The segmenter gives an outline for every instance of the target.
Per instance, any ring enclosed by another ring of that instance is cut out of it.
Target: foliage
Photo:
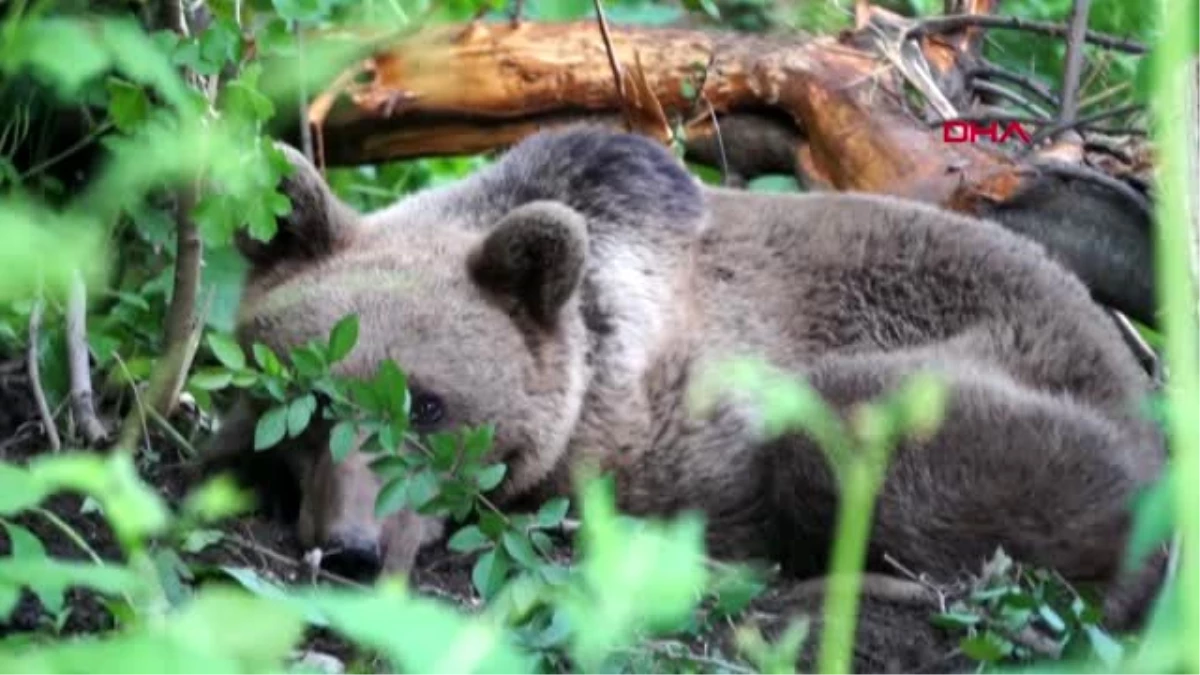
[[[130,408],[164,347],[160,330],[174,291],[177,188],[203,186],[191,212],[204,243],[205,336],[186,388],[206,413],[243,391],[267,405],[254,431],[256,449],[272,448],[318,422],[330,425],[334,457],[366,451],[383,481],[376,512],[411,510],[452,519],[451,550],[474,557],[471,581],[484,606],[477,615],[412,592],[400,578],[370,588],[278,587],[249,568],[227,566],[218,583],[203,583],[184,557],[221,539],[220,521],[244,510],[248,501],[225,480],[206,482],[172,505],[142,477],[150,453],[37,455],[26,464],[0,462],[0,529],[8,546],[0,560],[0,617],[12,615],[27,590],[50,616],[43,635],[0,641],[0,670],[17,672],[280,672],[311,627],[326,627],[386,659],[393,670],[432,672],[712,670],[686,650],[661,650],[735,618],[764,586],[761,579],[703,558],[702,520],[690,514],[662,523],[619,516],[607,481],[581,476],[577,499],[555,498],[529,513],[502,512],[487,498],[508,470],[490,459],[491,430],[487,427],[423,436],[409,425],[412,400],[401,365],[385,361],[370,380],[339,377],[335,367],[355,349],[358,318],[349,315],[324,339],[278,355],[263,344],[245,349],[230,335],[244,269],[230,242],[238,229],[266,241],[292,205],[275,187],[288,167],[271,143],[272,126],[355,52],[339,40],[300,44],[297,29],[363,23],[401,30],[419,21],[465,20],[483,8],[500,17],[509,9],[499,2],[404,0],[210,0],[207,24],[187,36],[145,29],[126,17],[77,12],[67,3],[12,3],[0,32],[3,119],[0,130],[0,354],[28,348],[26,328],[36,298],[46,302],[45,326],[34,347],[51,407],[58,408],[68,392],[61,323],[65,290],[78,277],[91,289],[88,341],[106,402]],[[999,556],[969,596],[932,620],[964,634],[961,649],[991,667],[1036,656],[1012,636],[1035,624],[1092,671],[1128,665],[1152,672],[1195,667],[1195,656],[1178,645],[1195,643],[1195,544],[1194,533],[1185,547],[1188,573],[1172,581],[1142,640],[1104,634],[1087,602],[1047,571],[1024,569]],[[842,428],[812,391],[744,363],[722,373],[721,382],[756,394],[774,432],[800,427],[820,438],[846,490],[833,571],[858,573],[874,495],[892,442],[901,434],[924,432],[937,423],[940,393],[936,384],[918,380]],[[793,23],[824,32],[844,27],[852,2],[605,2],[611,21],[664,24],[688,15],[755,31],[791,11]],[[1147,495],[1140,508],[1131,560],[1168,537],[1173,525],[1194,532],[1195,382],[1171,401],[1180,467]],[[356,209],[376,209],[407,193],[459,179],[490,161],[485,157],[459,157],[329,170],[332,188]],[[1063,51],[1055,42],[998,32],[988,57],[1054,83]],[[64,492],[82,496],[112,530],[118,553],[100,557],[83,537],[40,505]],[[739,632],[743,656],[763,672],[789,672],[808,633],[800,621],[772,646],[750,631]],[[1091,27],[1158,43],[1155,25],[1140,1],[1093,2]],[[67,590],[83,588],[103,597],[116,625],[112,634],[61,639],[71,608]],[[1095,102],[1107,90],[1146,100],[1149,62],[1114,56],[1083,91]],[[593,11],[591,0],[528,0],[525,15],[536,20],[587,18]],[[83,139],[62,148],[36,120],[49,109],[84,120]],[[64,532],[86,555],[82,560],[52,556],[29,522],[42,518]],[[1020,0],[1003,4],[1015,16],[1056,21],[1067,15],[1068,0]],[[845,669],[851,632],[825,632],[822,667]],[[1186,362],[1196,338],[1183,323],[1170,323],[1166,334],[1172,361]],[[1177,307],[1189,288],[1178,265],[1165,264],[1164,306]],[[832,595],[827,614],[853,618],[857,600],[852,583]],[[574,504],[581,518],[574,561],[561,552]],[[794,180],[759,178],[750,189],[795,190]],[[1183,217],[1170,211],[1161,232],[1183,233]],[[70,181],[82,164],[93,174],[84,186]],[[940,11],[940,2],[909,2],[919,12]],[[211,90],[196,86],[196,77],[218,78]]]

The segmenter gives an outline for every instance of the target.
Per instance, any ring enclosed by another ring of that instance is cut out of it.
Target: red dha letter
[[[1016,121],[1012,121],[1005,127],[1004,132],[998,141],[1002,142],[1010,138],[1014,132],[1027,144],[1031,144],[1032,140],[1020,123]]]
[[[946,143],[959,143],[970,142],[974,140],[973,130],[970,122],[962,120],[948,120],[943,123],[943,141]]]

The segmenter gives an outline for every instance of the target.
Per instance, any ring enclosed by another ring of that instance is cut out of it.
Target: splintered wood
[[[619,126],[632,117],[637,131],[668,141],[673,130],[693,157],[718,166],[713,151],[719,132],[730,157],[726,168],[741,177],[762,174],[784,162],[805,184],[816,189],[855,190],[906,196],[970,212],[983,203],[1002,203],[1020,190],[1037,170],[987,144],[946,143],[940,123],[947,114],[958,115],[969,105],[962,74],[978,62],[979,31],[968,26],[956,33],[899,41],[912,21],[870,6],[866,27],[834,37],[776,37],[686,29],[613,26],[610,32],[614,55],[622,71],[624,98],[616,85],[604,43],[595,23],[472,23],[431,28],[383,47],[314,102],[309,113],[323,141],[322,159],[333,166],[429,156],[467,154],[503,148],[544,127],[585,120]],[[990,12],[995,2],[979,0],[963,3],[967,12]]]

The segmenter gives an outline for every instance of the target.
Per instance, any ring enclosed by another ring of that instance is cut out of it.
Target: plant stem
[[[1155,230],[1156,235],[1155,268],[1169,382],[1166,389],[1170,412],[1168,424],[1174,462],[1176,525],[1180,531],[1181,558],[1179,568],[1179,587],[1184,623],[1178,644],[1185,645],[1179,666],[1184,672],[1200,671],[1200,552],[1197,548],[1200,534],[1200,492],[1196,488],[1200,467],[1200,366],[1197,356],[1197,295],[1190,263],[1192,242],[1188,230],[1195,226],[1196,213],[1188,214],[1188,194],[1194,194],[1194,185],[1188,186],[1187,170],[1189,145],[1184,130],[1190,116],[1195,114],[1195,103],[1187,100],[1189,90],[1197,86],[1184,78],[1195,77],[1190,71],[1189,31],[1195,31],[1195,0],[1164,0],[1160,4],[1160,25],[1163,32],[1155,57],[1155,143],[1159,157],[1159,199]]]
[[[825,615],[819,654],[818,673],[851,673],[863,566],[870,534],[877,495],[885,470],[890,441],[889,434],[870,434],[862,452],[848,453],[847,460],[838,470],[840,489],[839,505],[824,608]]]

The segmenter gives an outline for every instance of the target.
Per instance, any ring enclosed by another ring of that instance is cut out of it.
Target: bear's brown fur
[[[822,451],[804,434],[765,439],[755,409],[729,398],[703,418],[688,416],[687,389],[701,368],[731,356],[756,356],[807,380],[841,412],[885,394],[919,369],[940,373],[950,385],[947,415],[929,440],[901,442],[893,452],[873,523],[867,568],[887,573],[885,554],[914,569],[944,578],[975,570],[999,547],[1028,564],[1053,567],[1071,581],[1109,583],[1117,578],[1130,525],[1130,501],[1160,470],[1166,454],[1157,430],[1139,412],[1150,384],[1110,321],[1078,280],[1045,256],[1041,248],[992,224],[897,199],[855,194],[778,195],[702,187],[662,147],[647,139],[585,127],[533,135],[495,164],[456,184],[414,195],[384,210],[361,216],[339,202],[304,158],[287,149],[298,172],[285,184],[295,208],[272,243],[240,241],[252,267],[242,305],[239,336],[283,351],[310,339],[321,339],[347,313],[360,316],[360,342],[337,371],[367,377],[388,357],[406,371],[414,395],[445,411],[428,429],[495,422],[495,458],[510,465],[497,499],[563,492],[572,466],[585,458],[616,474],[619,506],[632,514],[667,514],[692,507],[706,512],[710,553],[724,557],[773,559],[799,579],[825,573],[838,493]],[[406,513],[379,524],[370,512],[377,487],[361,459],[335,466],[327,460],[326,427],[317,425],[288,451],[301,489],[300,535],[306,545],[384,552],[389,569],[408,569],[419,547],[441,535],[440,523]],[[211,452],[228,454],[250,446],[255,411],[247,406],[226,425]],[[1110,604],[1111,617],[1132,617],[1144,598],[1141,587],[1131,598]]]

